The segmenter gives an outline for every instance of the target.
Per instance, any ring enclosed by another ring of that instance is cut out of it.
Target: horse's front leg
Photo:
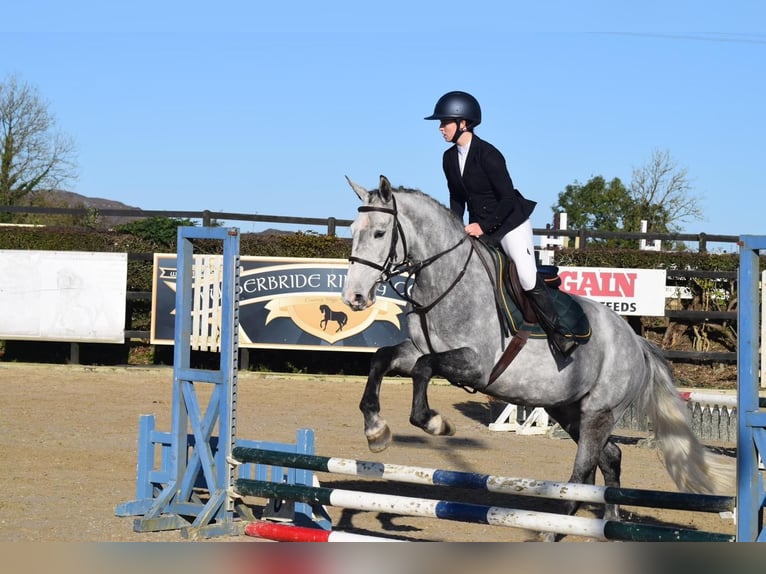
[[[461,349],[421,356],[416,362],[412,372],[413,386],[412,408],[410,418],[411,424],[420,428],[429,434],[449,436],[454,434],[455,428],[446,418],[430,408],[428,401],[427,391],[429,383],[434,376],[444,377],[453,384],[480,389],[486,383],[484,374],[477,366],[480,362],[475,350],[468,348]]]
[[[359,407],[363,414],[365,433],[370,450],[374,452],[380,452],[386,449],[392,440],[392,435],[387,423],[380,415],[380,390],[383,377],[390,372],[406,375],[410,374],[416,359],[419,353],[411,341],[407,340],[395,346],[379,348],[373,356],[365,388]]]

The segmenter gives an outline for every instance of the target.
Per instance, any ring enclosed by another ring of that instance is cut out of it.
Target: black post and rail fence
[[[175,211],[114,208],[97,209],[81,208],[63,208],[20,206],[0,206],[0,212],[11,213],[51,215],[128,219],[165,218],[177,218],[200,221],[202,226],[218,226],[222,222],[239,222],[264,223],[290,226],[322,228],[327,236],[336,236],[339,228],[348,228],[354,220],[331,217],[299,217],[223,212],[206,210],[198,211]],[[698,253],[707,253],[709,243],[720,243],[732,245],[735,251],[739,236],[703,233],[630,233],[587,230],[563,230],[548,228],[534,228],[534,236],[568,238],[577,250],[588,250],[588,241],[595,239],[614,239],[696,243]],[[692,322],[721,321],[737,322],[737,311],[668,310],[664,311],[666,319]],[[737,352],[703,352],[664,350],[667,359],[706,362],[736,362]],[[667,280],[681,280],[693,278],[736,281],[736,271],[667,270]],[[132,291],[127,293],[126,305],[139,301],[151,301],[152,293],[144,291]],[[149,339],[149,331],[125,329],[125,342]],[[153,261],[153,253],[128,253],[128,260]],[[73,363],[77,350],[73,348]]]

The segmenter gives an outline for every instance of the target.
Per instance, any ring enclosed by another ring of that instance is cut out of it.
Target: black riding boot
[[[538,322],[545,332],[552,347],[565,358],[573,352],[577,345],[577,343],[571,335],[567,336],[565,330],[561,327],[558,313],[555,308],[547,286],[545,284],[542,278],[538,276],[536,284],[532,289],[525,291],[538,318]]]

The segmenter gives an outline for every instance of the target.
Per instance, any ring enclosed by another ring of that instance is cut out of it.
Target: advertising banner
[[[407,304],[388,283],[379,286],[375,305],[362,311],[353,311],[342,302],[341,295],[345,283],[348,261],[338,259],[313,259],[242,256],[240,260],[239,324],[239,346],[245,348],[304,349],[352,351],[375,351],[378,347],[398,344],[407,337],[405,317]],[[154,260],[154,276],[151,339],[152,344],[174,344],[176,254],[156,254]],[[398,278],[394,286],[402,292],[406,287],[406,278]]]
[[[558,269],[561,280],[560,289],[569,293],[591,298],[611,308],[620,315],[655,316],[665,316],[665,298],[666,270],[658,270],[627,268],[563,267]]]
[[[349,351],[375,351],[378,347],[396,345],[408,337],[405,317],[409,310],[407,303],[400,296],[407,288],[407,277],[394,278],[394,287],[387,283],[378,286],[376,305],[363,311],[353,312],[340,299],[345,284],[348,261],[339,259],[281,258],[242,256],[240,276],[239,345],[244,348],[299,349]],[[661,270],[560,267],[559,272],[562,281],[560,289],[597,300],[622,315],[664,316],[666,272]],[[176,254],[155,254],[151,335],[151,344],[174,344]],[[190,312],[204,315],[203,321],[214,321],[208,315],[204,305],[197,304]],[[213,289],[203,290],[199,293],[216,293]]]

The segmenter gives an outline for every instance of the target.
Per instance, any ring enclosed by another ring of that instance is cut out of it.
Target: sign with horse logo
[[[240,321],[239,346],[254,348],[311,348],[326,350],[375,351],[378,347],[396,344],[407,337],[407,327],[403,318],[407,305],[397,291],[406,289],[406,278],[400,278],[395,290],[388,282],[379,286],[376,304],[361,313],[350,313],[340,297],[345,283],[348,264],[347,260],[325,259],[256,257],[242,256],[240,260]],[[155,254],[154,269],[151,337],[152,344],[174,344],[176,254]],[[202,270],[222,264],[221,256],[195,255],[195,271],[193,313],[199,315],[198,319],[209,324],[210,339],[214,340],[219,327],[215,323],[216,290],[212,284],[219,280],[217,274]],[[203,266],[203,258],[209,261]]]

